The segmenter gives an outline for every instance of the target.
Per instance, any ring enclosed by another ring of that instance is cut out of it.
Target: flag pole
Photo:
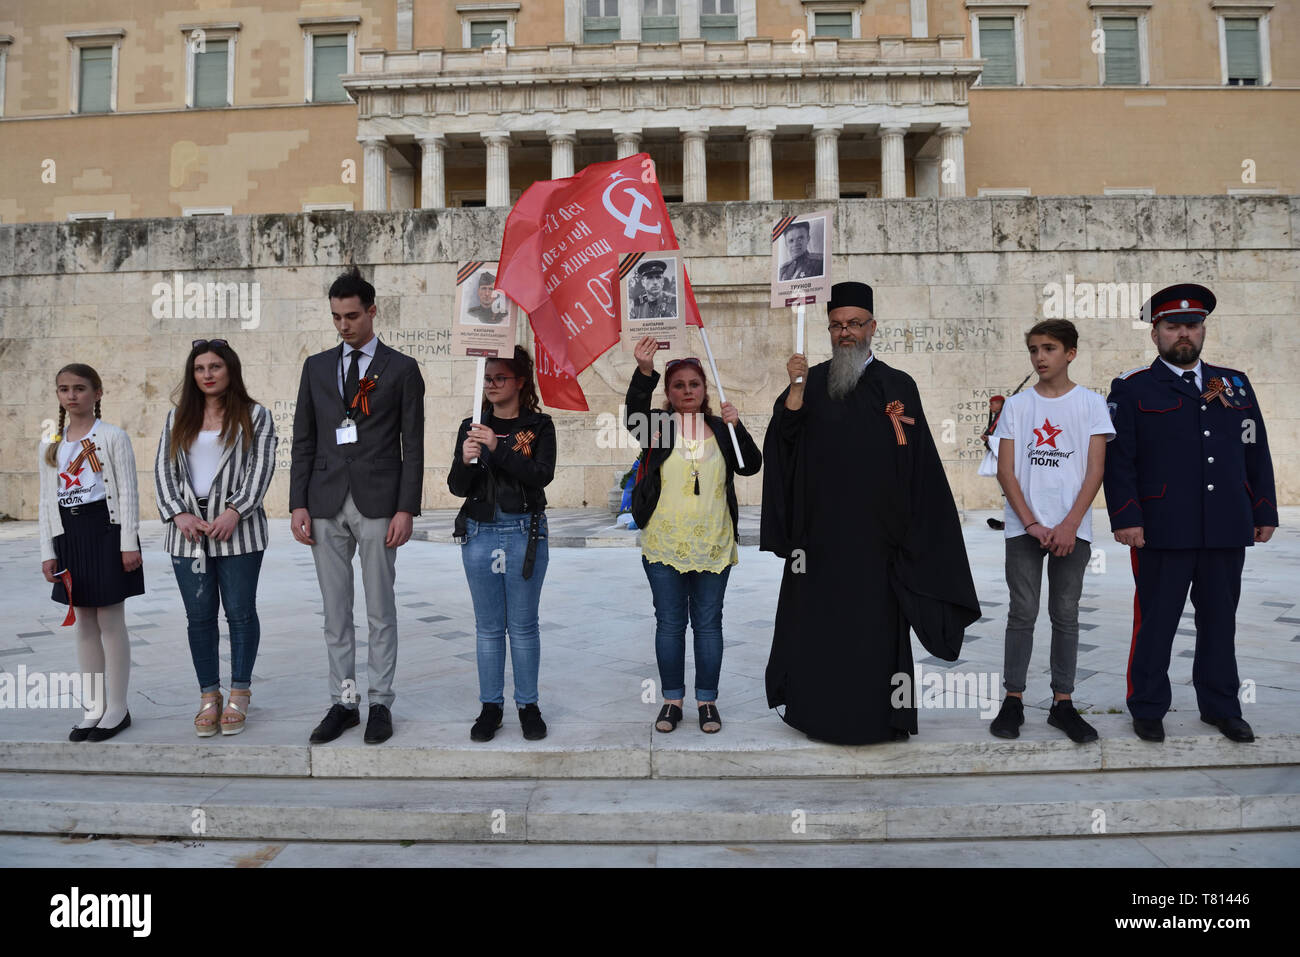
[[[470,418],[471,425],[479,423],[483,401],[484,379],[486,372],[486,357],[478,356],[476,363],[476,369],[474,393],[474,401]],[[477,455],[471,462],[478,464]]]
[[[805,322],[805,303],[801,300],[796,307],[797,317],[796,329],[795,352],[801,356],[804,352]],[[801,376],[796,378],[796,383],[800,383],[804,380]]]
[[[707,357],[717,386],[720,403],[726,403],[725,393],[718,372],[705,327],[701,323],[698,327],[702,337]],[[738,466],[743,469],[745,465],[743,458],[734,425],[728,422],[728,427],[736,455]]]

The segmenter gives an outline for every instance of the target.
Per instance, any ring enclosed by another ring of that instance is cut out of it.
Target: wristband
[[[1027,533],[1028,528],[1034,526],[1032,525],[1042,524],[1039,522],[1035,521],[1024,527]]]

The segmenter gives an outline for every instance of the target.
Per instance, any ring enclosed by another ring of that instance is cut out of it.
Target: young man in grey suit
[[[329,660],[332,706],[310,737],[312,743],[328,742],[360,723],[355,671],[355,636],[352,613],[354,593],[352,557],[359,549],[368,620],[368,719],[364,737],[365,743],[380,743],[392,736],[391,709],[397,650],[397,635],[394,585],[396,549],[411,538],[413,517],[419,514],[423,476],[424,384],[417,361],[379,342],[373,330],[375,289],[355,267],[337,278],[328,291],[331,313],[342,344],[305,360],[295,411],[290,486],[291,529],[296,541],[311,546],[324,605],[324,631]]]

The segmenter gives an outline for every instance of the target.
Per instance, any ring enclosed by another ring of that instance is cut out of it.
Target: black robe
[[[854,391],[842,401],[831,401],[827,389],[828,361],[809,369],[803,407],[792,412],[784,408],[788,389],[777,399],[764,444],[765,463],[760,548],[786,558],[766,679],[768,707],[786,706],[782,719],[815,739],[854,745],[893,739],[897,730],[917,732],[910,626],[930,653],[950,662],[959,656],[964,630],[980,613],[955,504],[912,378],[875,358],[869,363]],[[916,421],[900,424],[907,443],[901,446],[885,406],[895,399],[903,404],[902,414]],[[898,708],[898,674],[906,675],[911,694]]]

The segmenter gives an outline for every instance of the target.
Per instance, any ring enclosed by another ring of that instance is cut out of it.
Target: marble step
[[[11,833],[115,835],[215,839],[578,843],[736,843],[942,840],[1254,831],[1300,826],[1300,767],[1023,774],[877,779],[756,780],[472,781],[275,779],[0,773],[0,830]]]
[[[1166,720],[1167,740],[1159,746],[1135,738],[1127,715],[1088,715],[1101,736],[1099,743],[1075,745],[1032,713],[1018,740],[992,738],[985,722],[968,714],[923,714],[920,734],[905,743],[844,747],[815,742],[774,719],[729,722],[719,735],[702,735],[688,720],[674,734],[656,734],[645,722],[553,723],[546,740],[528,743],[509,721],[492,743],[470,742],[465,723],[399,722],[396,736],[382,746],[366,746],[359,728],[322,747],[305,744],[313,723],[305,719],[260,722],[239,736],[196,739],[188,721],[143,718],[117,739],[99,744],[66,742],[66,724],[49,721],[0,724],[0,771],[339,778],[496,779],[877,777],[1300,765],[1300,719],[1291,708],[1252,714],[1259,737],[1253,744],[1234,744],[1190,713],[1171,714]]]

